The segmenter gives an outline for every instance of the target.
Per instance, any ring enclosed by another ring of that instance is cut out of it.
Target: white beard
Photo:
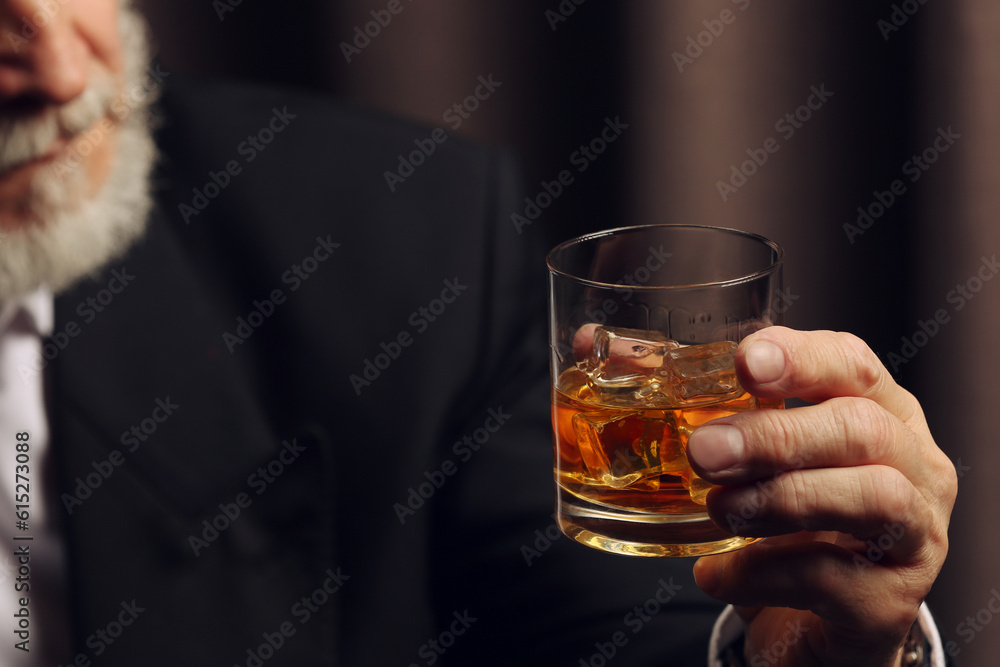
[[[116,124],[112,136],[93,134],[97,141],[114,141],[112,164],[107,179],[91,197],[87,198],[88,178],[86,162],[80,156],[88,142],[74,146],[69,155],[40,168],[32,180],[23,216],[30,220],[16,229],[7,230],[0,239],[0,302],[22,297],[42,287],[58,293],[119,257],[143,234],[152,204],[150,176],[156,157],[149,106],[155,96],[151,90],[140,102],[120,94],[114,82],[106,78],[93,81],[85,93],[60,109],[47,111],[45,117],[0,122],[0,171],[44,154],[60,136],[72,136],[108,118]],[[129,6],[121,6],[120,29],[125,66],[123,91],[132,91],[137,86],[151,87],[144,81],[148,59],[148,42],[144,20]]]

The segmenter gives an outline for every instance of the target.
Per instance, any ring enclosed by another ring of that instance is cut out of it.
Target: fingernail
[[[710,425],[696,429],[690,437],[688,444],[688,456],[703,470],[707,472],[719,472],[734,467],[740,463],[744,454],[744,443],[741,433],[734,427],[726,425]]]
[[[768,341],[762,340],[751,343],[744,354],[748,370],[755,381],[759,383],[767,383],[776,381],[782,377],[785,367],[785,358],[782,349]]]

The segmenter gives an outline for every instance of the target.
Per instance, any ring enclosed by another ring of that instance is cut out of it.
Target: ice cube
[[[743,392],[736,376],[734,354],[738,345],[730,341],[721,341],[708,344],[687,346],[668,351],[665,365],[669,367],[673,392],[682,404],[701,403],[706,399],[723,400],[740,396]]]
[[[704,480],[691,470],[689,469],[681,473],[682,482],[684,486],[688,491],[693,502],[703,506],[707,504],[707,496],[713,485]]]
[[[634,404],[643,407],[660,402],[668,402],[670,395],[668,376],[663,364],[668,352],[678,348],[679,344],[660,332],[597,326],[593,330],[593,344],[589,354],[581,363],[581,367],[587,374],[598,401],[606,404],[625,405]]]
[[[628,487],[636,490],[655,491],[659,489],[659,474],[679,472],[687,467],[687,459],[671,412],[663,411],[647,412],[643,414],[605,410],[580,413],[573,417],[573,425],[582,458],[591,476],[603,484],[619,489]]]

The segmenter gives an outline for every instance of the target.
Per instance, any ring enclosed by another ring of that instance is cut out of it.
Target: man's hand
[[[771,326],[743,340],[735,360],[742,385],[756,396],[778,398],[798,397],[816,404],[787,410],[758,410],[723,418],[699,428],[689,439],[689,458],[702,477],[723,486],[710,492],[707,505],[714,522],[741,535],[769,538],[742,550],[699,559],[693,572],[700,587],[712,596],[734,604],[747,625],[746,656],[749,665],[898,665],[901,645],[946,557],[948,524],[957,489],[956,470],[932,439],[917,399],[896,384],[873,352],[857,337],[837,332],[802,332]]]

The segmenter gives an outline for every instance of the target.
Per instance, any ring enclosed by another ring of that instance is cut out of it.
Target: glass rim
[[[590,233],[566,240],[552,248],[546,256],[546,264],[550,273],[587,286],[612,289],[620,287],[620,283],[608,283],[580,277],[554,266],[554,255],[572,246],[627,232],[656,229],[687,229],[714,230],[758,241],[770,248],[775,254],[774,259],[767,267],[751,273],[725,280],[673,285],[635,285],[628,283],[631,290],[652,291],[693,289],[713,287],[726,287],[746,283],[774,272],[783,266],[784,258],[784,249],[774,241],[757,233],[725,227],[707,225],[658,223],[654,224],[618,227]]]

